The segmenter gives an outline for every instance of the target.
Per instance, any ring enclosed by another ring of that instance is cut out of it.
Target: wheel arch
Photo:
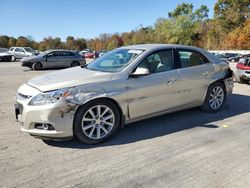
[[[125,117],[123,113],[123,111],[121,107],[117,101],[112,98],[108,97],[98,97],[100,98],[95,98],[90,100],[83,104],[78,105],[76,110],[75,113],[73,121],[73,126],[75,123],[75,116],[82,107],[90,103],[98,101],[102,101],[105,100],[113,103],[117,108],[119,112],[120,118],[120,127],[123,128],[125,123]]]

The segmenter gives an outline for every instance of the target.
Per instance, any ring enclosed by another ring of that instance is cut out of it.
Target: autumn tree
[[[23,47],[31,46],[30,45],[30,41],[25,37],[22,36],[18,37],[18,38],[16,42],[16,46]]]
[[[10,37],[8,43],[8,47],[16,46],[17,39],[13,37]]]

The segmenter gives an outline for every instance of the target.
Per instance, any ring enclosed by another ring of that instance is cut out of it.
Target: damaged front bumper
[[[16,119],[19,123],[22,131],[30,134],[34,136],[46,137],[51,138],[66,138],[73,137],[73,122],[76,109],[78,105],[70,104],[65,101],[59,101],[51,104],[41,105],[31,105],[29,104],[33,96],[39,95],[40,91],[24,83],[19,89],[16,98],[15,111],[16,115]]]
[[[73,137],[73,122],[75,111],[74,106],[69,106],[65,104],[59,103],[40,106],[28,106],[24,102],[17,99],[16,110],[16,116],[17,120],[21,126],[21,130],[32,135],[32,136],[48,138],[61,138],[59,139]]]

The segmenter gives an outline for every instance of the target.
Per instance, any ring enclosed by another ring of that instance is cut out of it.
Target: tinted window
[[[70,52],[65,52],[67,51],[63,52],[60,52],[61,56],[74,56],[74,53]]]
[[[25,47],[25,49],[24,47],[25,51],[30,52],[35,52],[35,50],[33,50],[33,49],[29,47]]]
[[[139,66],[140,67],[148,68],[150,73],[150,74],[155,73],[157,73],[172,70],[175,68],[174,63],[172,50],[165,50],[163,51],[159,51],[154,53],[150,55],[145,59],[143,61]]]
[[[18,52],[24,52],[24,50],[20,48],[17,48],[13,51]]]
[[[53,57],[57,57],[59,55],[58,52],[52,52],[47,55],[48,58]]]
[[[9,51],[13,51],[14,48],[10,48]]]
[[[207,58],[205,57],[201,54],[199,52],[186,50],[179,50],[178,52],[180,63],[182,68],[190,67],[204,64],[208,62]]]

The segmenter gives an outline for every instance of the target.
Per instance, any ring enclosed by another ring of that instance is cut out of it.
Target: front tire
[[[34,63],[32,66],[32,70],[41,70],[42,68],[42,64],[38,62]]]
[[[77,112],[75,116],[73,129],[75,137],[78,139],[82,142],[88,144],[97,144],[102,143],[106,141],[119,129],[120,125],[120,114],[118,109],[116,105],[112,102],[108,100],[104,100],[100,99],[101,100],[97,100],[87,103],[88,104],[82,106]]]
[[[226,90],[224,85],[220,82],[217,82],[209,86],[205,100],[202,106],[201,105],[201,109],[207,112],[216,112],[220,110],[224,105],[226,101]]]

